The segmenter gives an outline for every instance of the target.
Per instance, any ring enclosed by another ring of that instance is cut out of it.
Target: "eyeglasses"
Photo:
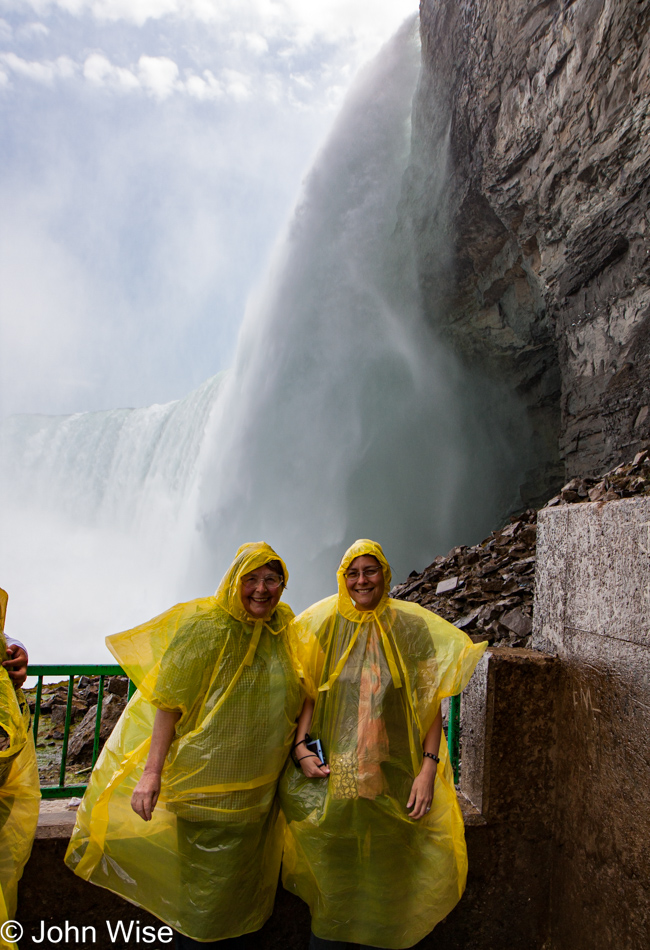
[[[276,574],[269,574],[264,576],[260,576],[254,575],[247,577],[242,580],[242,587],[249,590],[255,589],[261,582],[268,591],[273,591],[285,583],[282,577]]]
[[[344,575],[346,579],[354,581],[358,580],[360,577],[364,577],[370,580],[375,580],[382,571],[381,567],[372,567],[360,570],[354,569],[345,572]]]

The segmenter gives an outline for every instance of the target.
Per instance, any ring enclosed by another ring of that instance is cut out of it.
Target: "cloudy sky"
[[[355,72],[418,6],[415,0],[147,0],[0,0],[0,411],[59,413],[164,402],[181,396],[230,363],[247,296],[261,278],[269,252],[289,214],[302,180]]]

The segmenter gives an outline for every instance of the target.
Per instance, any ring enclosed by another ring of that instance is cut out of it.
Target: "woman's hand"
[[[329,765],[320,762],[318,755],[310,754],[306,747],[306,743],[309,739],[308,732],[311,725],[315,702],[307,696],[304,702],[297,724],[296,739],[292,752],[295,763],[298,764],[307,778],[328,778],[330,771]]]
[[[420,771],[413,783],[407,806],[407,810],[413,809],[409,816],[414,819],[418,819],[424,816],[429,812],[433,798],[438,761],[431,756],[438,756],[440,746],[442,730],[442,715],[440,707],[425,737],[423,744],[424,756]]]
[[[416,819],[423,817],[429,812],[433,798],[435,781],[437,770],[437,764],[433,759],[425,758],[420,771],[413,783],[407,807],[408,810],[413,809],[409,817]]]
[[[304,754],[299,763],[302,770],[306,777],[311,778],[328,778],[330,773],[330,769],[328,765],[321,762],[317,755]]]
[[[24,649],[16,644],[7,646],[7,659],[2,664],[7,670],[13,685],[16,690],[22,687],[27,677],[28,656]]]
[[[159,797],[161,788],[161,776],[167,754],[175,734],[175,726],[181,715],[180,710],[168,710],[156,709],[151,742],[147,760],[143,774],[132,795],[131,802],[132,809],[145,821],[150,821]]]
[[[132,809],[145,821],[150,821],[160,794],[161,786],[161,776],[159,772],[145,770],[132,795],[131,802]]]

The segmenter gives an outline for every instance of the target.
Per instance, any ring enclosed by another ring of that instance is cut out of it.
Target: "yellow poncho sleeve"
[[[390,627],[390,634],[396,646],[400,664],[412,698],[415,717],[419,727],[421,740],[426,735],[438,711],[441,699],[460,694],[469,681],[477,663],[486,648],[486,643],[474,644],[467,634],[439,616],[415,604],[401,601],[389,600],[384,622]]]
[[[313,701],[317,698],[325,657],[322,641],[324,636],[318,636],[317,632],[324,630],[331,621],[333,604],[337,601],[335,596],[326,599],[315,604],[297,618],[292,621],[288,633],[296,669],[303,682],[306,693]]]

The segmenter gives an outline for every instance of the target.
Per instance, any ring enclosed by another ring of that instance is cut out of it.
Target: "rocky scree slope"
[[[492,646],[529,646],[533,612],[537,511],[530,509],[513,518],[507,526],[494,532],[483,543],[470,547],[454,547],[447,556],[439,556],[421,573],[413,572],[406,581],[392,588],[391,597],[416,602],[465,630],[475,642],[488,641]],[[601,504],[640,494],[650,495],[650,451],[646,449],[636,454],[633,461],[618,466],[603,477],[572,478],[544,507],[589,502]]]

